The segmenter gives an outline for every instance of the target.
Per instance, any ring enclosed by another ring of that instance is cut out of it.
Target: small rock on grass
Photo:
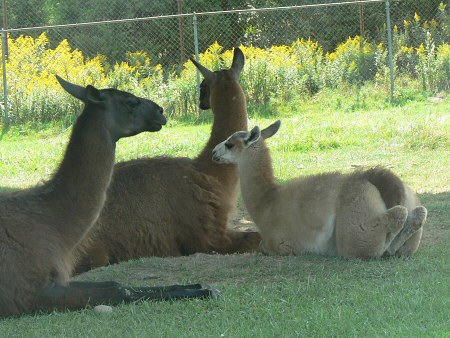
[[[111,306],[105,305],[98,305],[94,307],[94,310],[97,315],[98,314],[110,313],[114,310],[113,309]]]

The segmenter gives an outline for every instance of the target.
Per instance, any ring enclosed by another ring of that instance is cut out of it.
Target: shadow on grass
[[[421,245],[432,245],[437,242],[446,242],[450,246],[450,192],[443,192],[434,194],[428,193],[419,195],[423,205],[428,209],[427,221],[425,227]]]

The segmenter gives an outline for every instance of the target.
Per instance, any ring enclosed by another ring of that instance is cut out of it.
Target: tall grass
[[[278,118],[282,118],[282,128],[272,147],[276,156],[286,157],[281,164],[280,179],[287,179],[289,171],[301,166],[299,173],[314,171],[316,160],[323,161],[324,170],[336,170],[333,161],[335,154],[344,153],[360,153],[358,158],[348,158],[348,163],[345,168],[350,169],[352,165],[375,165],[382,159],[380,164],[391,165],[395,164],[397,155],[407,162],[410,152],[419,154],[410,163],[423,163],[419,153],[448,151],[450,140],[450,103],[448,97],[441,102],[433,103],[419,91],[399,89],[398,106],[393,106],[379,93],[377,85],[368,85],[363,88],[359,108],[351,90],[345,91],[326,89],[316,94],[313,99],[305,102],[300,99],[291,100],[289,104],[279,107],[278,112],[266,111],[256,111],[250,119],[250,125],[259,124],[264,127]],[[35,183],[40,179],[47,177],[55,169],[55,165],[60,159],[71,128],[45,128],[38,130],[21,126],[15,126],[2,136],[0,151],[0,186],[22,186]],[[207,140],[212,119],[211,112],[204,112],[199,119],[169,119],[169,125],[157,133],[148,133],[120,141],[117,150],[118,161],[145,156],[156,156],[167,154],[174,156],[191,156],[198,153]],[[429,168],[421,168],[430,176],[434,171],[431,164]],[[420,173],[411,173],[420,177]]]

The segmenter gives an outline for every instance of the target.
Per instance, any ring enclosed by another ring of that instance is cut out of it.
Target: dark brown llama
[[[203,150],[195,159],[162,157],[138,159],[117,164],[114,169],[113,180],[109,189],[107,201],[92,234],[83,244],[87,246],[76,271],[81,272],[97,267],[146,256],[176,256],[193,254],[197,252],[210,253],[229,253],[259,251],[260,235],[256,232],[238,232],[227,228],[228,217],[236,202],[237,187],[239,178],[236,165],[218,165],[211,160],[211,153],[215,145],[231,133],[243,129],[247,129],[247,107],[244,93],[239,84],[239,78],[243,68],[245,59],[241,49],[235,48],[231,69],[213,72],[191,59],[204,77],[201,87],[200,107],[204,109],[211,107],[214,117],[210,139]]]
[[[0,196],[0,317],[5,317],[56,309],[81,309],[90,304],[111,304],[145,298],[154,299],[163,299],[175,297],[207,296],[211,291],[197,286],[178,286],[155,288],[130,289],[113,282],[69,282],[75,261],[74,249],[88,232],[96,220],[106,199],[106,191],[111,179],[115,158],[115,144],[117,140],[146,131],[158,131],[166,122],[163,109],[153,102],[115,89],[98,90],[92,86],[82,87],[57,78],[65,90],[85,103],[85,107],[75,124],[62,162],[52,178],[44,184],[17,192],[5,193]]]

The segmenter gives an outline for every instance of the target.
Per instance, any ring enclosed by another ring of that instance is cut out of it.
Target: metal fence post
[[[389,0],[386,0],[386,8],[387,34],[389,58],[390,76],[391,83],[391,87],[390,94],[391,102],[393,101],[394,91],[394,67],[393,52],[392,39],[391,26],[390,11],[390,7]]]
[[[2,55],[3,77],[4,107],[5,129],[9,128],[10,122],[9,114],[8,109],[8,92],[6,71],[6,63],[8,51],[7,48],[7,31],[4,29],[2,29]]]
[[[195,11],[193,14],[194,38],[194,52],[195,50],[196,61],[200,62],[199,56],[199,52],[198,33],[198,22],[197,17]],[[197,68],[197,97],[201,96],[200,95],[200,85],[201,79],[199,70]],[[199,109],[199,113],[202,113],[201,109]]]

